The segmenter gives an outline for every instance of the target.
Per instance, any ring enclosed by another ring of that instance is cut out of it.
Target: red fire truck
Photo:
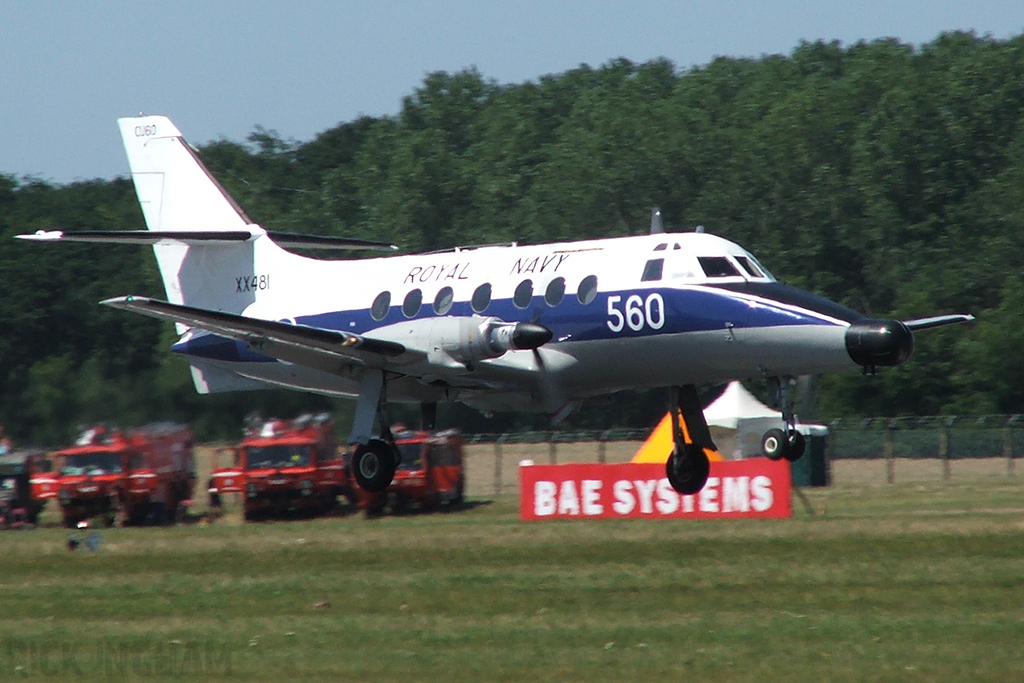
[[[300,416],[292,420],[271,419],[251,422],[244,431],[243,439],[237,447],[219,451],[209,485],[211,507],[220,507],[223,494],[234,493],[242,495],[245,519],[252,520],[266,516],[291,512],[322,513],[335,508],[338,495],[350,496],[347,468],[337,449],[333,420],[326,414]],[[231,460],[226,463],[221,460],[225,455]]]
[[[48,500],[57,496],[57,478],[53,468],[53,462],[42,450],[29,448],[16,450],[0,456],[0,527],[13,528],[37,524],[39,514]]]
[[[442,503],[457,505],[463,501],[464,481],[462,441],[457,430],[447,430],[438,432],[418,431],[395,431],[394,436],[401,458],[397,466],[393,481],[383,492],[369,493],[353,483],[358,506],[371,515],[381,513],[386,507],[398,513],[410,507],[417,507],[421,510],[434,510]]]
[[[118,519],[129,524],[174,522],[177,518],[182,502],[191,499],[195,476],[192,450],[193,434],[183,424],[155,423],[141,428],[124,431],[104,426],[97,426],[84,430],[71,447],[51,453],[60,471],[57,495],[65,527],[85,526],[89,519],[100,517],[109,527]]]

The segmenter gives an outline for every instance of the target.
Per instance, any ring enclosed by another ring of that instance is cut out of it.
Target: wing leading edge
[[[421,351],[412,350],[397,342],[375,339],[355,334],[277,321],[257,319],[240,315],[204,309],[138,296],[127,296],[103,300],[101,304],[167,321],[180,323],[224,337],[245,343],[258,352],[287,362],[308,363],[311,357],[318,360],[318,366],[335,366],[340,361],[354,361],[367,367],[382,368],[389,365],[403,365],[421,360],[426,356]]]
[[[905,321],[902,322],[912,331],[927,329],[952,324],[971,322],[975,319],[973,315],[963,314],[950,314]]]

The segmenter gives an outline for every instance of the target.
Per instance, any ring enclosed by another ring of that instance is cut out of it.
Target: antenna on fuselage
[[[651,210],[650,234],[662,234],[664,231],[662,216],[660,208],[656,207]]]
[[[694,230],[695,233],[704,233],[705,229],[703,225],[697,225]]]

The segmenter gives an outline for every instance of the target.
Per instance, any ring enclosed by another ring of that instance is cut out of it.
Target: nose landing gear
[[[767,431],[762,438],[761,446],[763,454],[771,460],[779,460],[784,458],[792,462],[796,461],[803,455],[806,443],[803,435],[794,429],[788,433],[782,429],[774,428]]]
[[[796,428],[796,417],[793,412],[790,391],[795,384],[795,379],[788,377],[773,377],[768,379],[769,397],[780,407],[785,425],[785,429],[774,428],[767,431],[764,435],[761,442],[762,453],[771,460],[778,460],[785,459],[791,462],[795,462],[801,458],[805,451],[806,443],[804,436]]]

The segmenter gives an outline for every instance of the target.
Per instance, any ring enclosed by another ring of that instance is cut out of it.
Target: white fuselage
[[[287,252],[262,236],[249,246],[182,247],[176,282],[168,283],[168,297],[177,303],[351,333],[395,342],[426,352],[428,358],[389,366],[388,400],[413,401],[460,400],[485,410],[556,410],[561,403],[621,390],[745,378],[819,373],[856,368],[845,348],[844,335],[850,322],[863,316],[821,298],[780,284],[746,251],[727,240],[703,233],[661,234],[531,246],[490,246],[424,254],[342,261],[312,259]],[[210,375],[211,391],[247,387],[248,380],[338,395],[357,395],[361,366],[352,362],[285,363],[262,355],[238,342],[188,334],[174,347]],[[485,319],[539,323],[552,331],[553,339],[537,351],[509,351],[498,357],[467,362],[451,349],[461,331],[452,321]],[[217,377],[246,378],[214,387]]]

